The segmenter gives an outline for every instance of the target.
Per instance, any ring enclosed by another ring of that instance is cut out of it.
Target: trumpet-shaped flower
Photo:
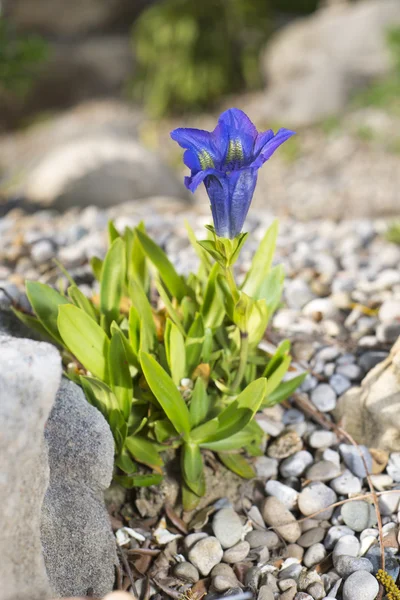
[[[171,138],[186,150],[184,154],[184,164],[191,169],[191,175],[185,178],[185,185],[193,193],[203,181],[209,196],[216,234],[220,237],[233,239],[241,232],[253,195],[257,180],[258,169],[268,160],[279,146],[295,133],[282,127],[276,134],[271,130],[260,133],[244,112],[232,107],[221,115],[213,132],[190,128],[178,128],[171,132]]]

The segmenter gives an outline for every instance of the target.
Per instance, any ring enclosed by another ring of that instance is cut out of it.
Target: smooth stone
[[[189,560],[199,571],[201,575],[206,576],[211,572],[212,568],[222,560],[223,554],[223,550],[220,543],[216,537],[210,536],[200,540],[192,546],[188,553]]]
[[[236,576],[232,568],[228,564],[224,563],[219,563],[213,567],[210,573],[210,576],[213,577],[220,575],[226,576],[228,578],[232,578],[232,579],[236,578]]]
[[[295,595],[294,600],[315,600],[312,598],[314,597],[309,594],[305,592],[299,592]]]
[[[293,587],[296,587],[296,580],[290,578],[286,578],[278,581],[278,587],[280,590],[281,591],[285,591]]]
[[[330,482],[330,486],[337,494],[342,495],[348,495],[360,492],[362,488],[361,482],[359,478],[352,474],[350,470],[346,470],[340,475],[334,479]]]
[[[304,548],[308,548],[315,544],[320,542],[324,539],[325,535],[325,530],[320,527],[315,527],[304,532],[298,540],[297,543],[300,546]]]
[[[290,558],[294,558],[300,561],[301,562],[303,558],[304,554],[304,548],[303,548],[296,543],[297,544],[288,544],[286,548],[288,557]]]
[[[327,448],[337,443],[337,437],[335,433],[330,431],[318,430],[313,432],[310,436],[308,440],[309,445],[313,448],[318,449],[323,448]]]
[[[346,525],[355,531],[360,532],[376,524],[377,520],[375,509],[373,505],[361,500],[355,500],[352,502],[348,502],[341,507],[341,515]]]
[[[324,596],[325,596],[325,592],[323,584],[319,582],[314,582],[307,588],[307,592],[309,592],[311,596],[314,600],[323,600]]]
[[[336,370],[336,373],[339,374],[352,381],[357,380],[361,379],[362,371],[359,365],[355,364],[349,364],[347,365],[339,365]]]
[[[349,535],[354,536],[354,531],[348,527],[344,525],[338,525],[336,526],[332,526],[328,531],[325,538],[324,543],[325,547],[329,550],[333,549],[336,544],[340,538],[344,536]]]
[[[47,419],[54,403],[61,376],[61,359],[56,347],[46,343],[8,337],[0,334],[0,539],[0,594],[3,600],[17,600],[24,598],[39,600],[51,598],[51,591],[44,562],[41,543],[41,512],[43,499],[49,482],[49,464],[43,435]]]
[[[213,533],[224,549],[230,548],[239,542],[242,536],[243,528],[242,522],[238,514],[231,508],[224,508],[216,513],[213,519],[212,524]]]
[[[333,552],[333,564],[338,557],[343,555],[357,557],[359,553],[360,547],[360,543],[357,538],[353,535],[344,535],[338,540],[334,547]]]
[[[387,322],[391,323],[396,321],[400,319],[400,300],[388,299],[383,302],[379,310],[378,317],[381,322]]]
[[[327,460],[323,460],[313,464],[306,472],[305,476],[307,480],[314,481],[320,481],[324,482],[329,481],[340,475],[340,467],[336,464]]]
[[[189,562],[185,561],[177,564],[174,569],[174,575],[183,580],[192,583],[196,583],[200,579],[199,573],[196,567]]]
[[[308,285],[303,279],[297,278],[288,281],[285,286],[284,294],[288,307],[292,309],[300,310],[315,297]]]
[[[236,577],[232,578],[228,577],[224,575],[218,575],[212,578],[212,584],[214,588],[217,592],[224,592],[228,590],[232,589],[238,586],[238,581]]]
[[[320,519],[329,519],[333,512],[333,508],[328,508],[332,504],[336,502],[337,497],[334,491],[323,483],[319,482],[313,482],[305,488],[299,495],[298,502],[299,509],[303,515],[308,516],[321,510],[317,517]]]
[[[185,537],[184,542],[184,546],[186,550],[188,550],[196,543],[200,540],[206,538],[207,534],[204,532],[196,532],[190,534]]]
[[[360,358],[358,359],[358,363],[363,370],[367,373],[379,363],[386,359],[389,353],[382,351],[370,351],[362,354]]]
[[[302,440],[296,432],[292,431],[287,431],[274,440],[268,447],[267,451],[267,455],[272,458],[280,459],[284,459],[298,451],[302,450],[303,444]]]
[[[340,456],[338,452],[330,448],[326,448],[322,453],[322,457],[324,460],[328,460],[332,462],[338,466],[340,466]]]
[[[305,421],[305,417],[304,415],[300,410],[296,409],[288,409],[284,414],[282,419],[284,424],[288,426],[289,425],[297,424],[301,423]]]
[[[254,464],[256,471],[258,477],[262,477],[268,479],[277,476],[278,472],[278,460],[274,458],[270,458],[266,456],[257,457]]]
[[[382,495],[378,498],[378,502],[380,511],[382,516],[389,516],[396,513],[398,511],[400,499],[400,490],[399,493],[393,493]]]
[[[259,589],[257,597],[257,600],[274,600],[274,594],[270,586],[266,585],[262,585]]]
[[[118,562],[114,537],[104,501],[104,493],[111,483],[114,466],[114,440],[109,425],[99,410],[89,404],[81,388],[68,379],[63,378],[50,416],[46,423],[45,436],[49,454],[50,482],[44,499],[42,511],[41,536],[47,571],[52,588],[61,597],[85,596],[89,588],[93,589],[94,597],[101,597],[114,589],[115,569]],[[84,535],[76,534],[84,531]]]
[[[372,573],[373,569],[373,565],[368,559],[364,558],[359,558],[345,555],[341,555],[336,558],[335,563],[335,569],[340,576],[344,579],[350,576],[353,572],[360,571],[364,571]]]
[[[294,600],[294,598],[297,592],[297,588],[295,585],[284,592],[281,593],[279,597],[279,600]]]
[[[303,311],[304,315],[311,317],[315,317],[316,315],[320,315],[324,318],[335,318],[337,315],[337,309],[331,298],[315,298],[308,303],[304,306]]]
[[[348,577],[343,586],[343,600],[374,600],[379,592],[379,586],[378,582],[372,574],[364,571],[356,571]]]
[[[265,491],[268,495],[276,497],[284,506],[290,510],[295,508],[297,505],[298,495],[299,495],[297,491],[290,487],[281,483],[281,482],[273,480],[268,480],[265,486]]]
[[[224,551],[223,558],[222,557],[223,562],[230,563],[235,563],[243,561],[247,556],[250,550],[250,544],[246,541],[241,541],[234,546]]]
[[[308,568],[310,568],[319,563],[326,557],[327,553],[326,549],[322,543],[316,543],[308,548],[304,556],[303,560],[303,564]]]
[[[311,395],[311,400],[315,407],[322,412],[328,412],[334,410],[336,406],[336,394],[332,387],[328,384],[324,383],[320,383],[316,388],[312,390]]]
[[[349,378],[338,372],[336,372],[330,377],[329,382],[330,385],[338,396],[342,395],[345,392],[351,387],[351,382]]]
[[[318,384],[318,379],[313,375],[309,373],[306,376],[299,389],[304,393],[308,393],[312,391]]]
[[[297,580],[299,576],[302,571],[302,567],[299,563],[295,562],[292,562],[292,563],[285,567],[284,567],[285,562],[282,566],[285,568],[281,568],[278,575],[279,580],[284,579],[292,579]]]
[[[292,513],[277,499],[271,496],[265,499],[262,512],[266,524],[274,527],[279,535],[286,541],[290,543],[295,543],[301,534],[301,529],[299,524]]]
[[[313,463],[313,457],[311,453],[305,450],[302,450],[285,459],[280,463],[279,470],[282,476],[286,478],[291,477],[298,477],[302,475],[307,467]]]
[[[264,546],[270,550],[274,549],[281,545],[279,538],[275,532],[267,530],[263,531],[259,530],[253,530],[246,535],[245,539],[250,545],[250,549],[261,547],[259,546]]]
[[[365,478],[367,473],[365,469],[364,462],[360,455],[361,451],[367,466],[368,472],[371,473],[373,463],[371,455],[367,448],[363,445],[355,446],[348,444],[339,444],[339,451],[345,464],[353,474],[360,478]]]

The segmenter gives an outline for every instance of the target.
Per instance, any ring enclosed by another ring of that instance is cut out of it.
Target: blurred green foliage
[[[0,91],[22,96],[28,92],[39,69],[42,64],[48,57],[48,46],[39,36],[33,35],[29,35],[21,36],[16,34],[10,24],[4,17],[0,17]]]
[[[394,27],[389,30],[387,36],[387,42],[392,56],[393,66],[393,72],[387,77],[380,81],[376,82],[358,94],[355,99],[355,104],[359,106],[374,106],[385,109],[400,115],[400,105],[399,101],[400,93],[400,27]]]
[[[257,87],[260,83],[259,54],[271,30],[271,15],[267,0],[234,0],[193,2],[188,0],[166,0],[151,7],[141,15],[134,27],[133,36],[134,49],[138,65],[132,88],[133,96],[144,103],[151,114],[158,116],[171,112],[203,109],[209,106],[226,94]]]
[[[389,224],[388,228],[385,234],[385,238],[389,241],[396,244],[400,245],[400,219],[398,219]]]

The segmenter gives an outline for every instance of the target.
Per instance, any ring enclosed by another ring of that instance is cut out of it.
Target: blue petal
[[[257,138],[257,129],[244,112],[235,108],[223,112],[219,119],[219,128],[225,143],[224,154],[224,163],[232,170],[248,164],[252,161],[254,143]],[[214,135],[218,132],[215,129]]]
[[[202,130],[190,128],[179,128],[172,131],[170,135],[172,139],[178,142],[180,146],[192,152],[198,159],[198,164],[201,169],[214,168],[220,161],[219,151],[214,142],[214,138],[212,133]]]
[[[214,175],[218,177],[222,175],[218,170],[210,168],[205,170],[200,171],[189,177],[185,177],[184,182],[186,187],[192,192],[194,192],[200,184],[204,181],[206,177],[210,175]]]
[[[207,177],[204,182],[210,201],[213,220],[216,233],[218,237],[229,238],[230,237],[230,204],[228,184],[226,175],[220,174],[219,176],[213,175]]]
[[[253,152],[254,157],[257,157],[259,153],[268,141],[269,141],[274,137],[274,133],[271,129],[264,132],[258,134],[254,145]]]
[[[252,163],[251,166],[256,169],[260,168],[272,155],[279,146],[292,136],[295,135],[295,132],[283,128],[278,131],[276,135],[268,140],[262,148],[258,155]]]
[[[257,169],[248,168],[233,172],[228,178],[230,205],[230,237],[232,238],[236,236],[241,232],[250,206],[257,181]]]

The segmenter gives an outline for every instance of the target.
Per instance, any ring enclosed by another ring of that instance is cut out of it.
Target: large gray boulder
[[[61,376],[61,362],[59,352],[50,344],[12,338],[0,334],[0,558],[0,593],[2,600],[44,600],[51,595],[43,559],[40,536],[41,507],[49,478],[49,470],[43,435],[45,423],[51,409]]]
[[[340,398],[335,415],[342,423],[345,430],[353,436],[356,441],[367,446],[381,449],[391,452],[400,452],[400,337],[388,357],[372,369],[364,379],[360,387],[352,388]]]
[[[297,20],[278,33],[268,46],[262,60],[262,67],[268,87],[264,94],[258,95],[253,107],[260,117],[289,123],[292,128],[317,122],[331,115],[339,114],[343,110],[354,91],[366,85],[372,80],[388,73],[391,67],[391,59],[386,40],[388,28],[400,24],[400,3],[396,0],[367,0],[351,4],[343,4],[327,6],[311,16]]]
[[[87,596],[102,597],[113,589],[117,559],[115,542],[104,503],[103,492],[110,484],[113,470],[114,444],[110,429],[101,413],[88,403],[81,389],[71,381],[63,379],[45,430],[45,438],[47,443],[50,469],[50,482],[43,504],[41,532],[44,556],[49,580],[56,595],[63,596]]]

